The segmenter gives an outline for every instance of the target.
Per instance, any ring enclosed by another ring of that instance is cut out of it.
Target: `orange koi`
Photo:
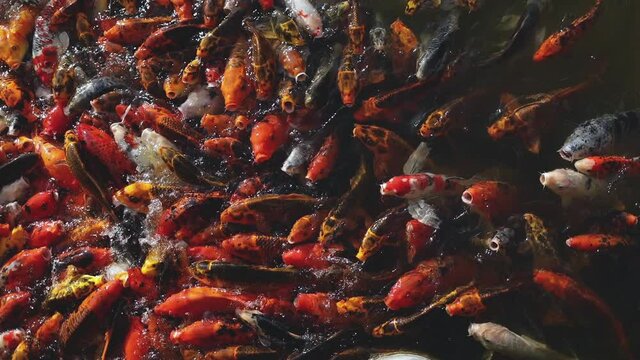
[[[132,317],[130,322],[128,331],[124,341],[123,350],[125,360],[143,360],[150,350],[151,346],[150,340],[147,334],[146,328],[139,317]]]
[[[79,124],[76,129],[77,134],[79,139],[84,142],[87,151],[93,155],[105,165],[114,179],[121,180],[123,176],[135,173],[135,164],[121,152],[114,140],[111,136],[102,130],[90,125],[84,124]]]
[[[297,83],[304,82],[307,80],[308,76],[306,73],[306,63],[302,53],[298,51],[295,47],[283,44],[282,44],[276,48],[279,62],[285,72],[289,77],[294,78]]]
[[[306,215],[297,220],[292,227],[286,240],[291,244],[295,244],[309,241],[317,237],[319,234],[322,223],[327,214],[326,212],[322,211],[307,215]]]
[[[4,326],[8,323],[16,320],[19,315],[27,308],[29,301],[31,297],[30,293],[25,291],[10,293],[1,297],[0,298],[0,323]]]
[[[423,256],[433,242],[436,229],[434,227],[424,224],[418,220],[412,219],[406,223],[405,234],[406,232],[407,246],[407,258],[410,264],[417,258]]]
[[[566,240],[566,245],[571,248],[579,251],[588,252],[594,252],[600,250],[605,250],[620,247],[627,247],[632,244],[630,238],[621,235],[599,234],[586,234],[584,235],[580,235],[574,236]]]
[[[102,326],[107,320],[111,311],[113,306],[120,297],[124,289],[123,283],[119,280],[113,280],[106,283],[90,294],[80,305],[77,310],[70,314],[62,324],[60,330],[60,341],[63,347],[68,347],[73,346],[82,340],[87,338],[87,334],[96,331],[96,327]]]
[[[58,192],[51,190],[36,193],[30,198],[27,201],[23,206],[23,211],[26,222],[31,222],[51,217],[58,211]]]
[[[254,160],[256,164],[260,164],[269,160],[279,148],[287,142],[288,138],[288,124],[283,118],[277,115],[269,114],[263,120],[257,123],[252,129],[250,139],[254,156]]]
[[[593,313],[594,311],[610,323],[621,349],[627,354],[630,354],[629,344],[623,327],[610,308],[598,295],[588,288],[579,284],[569,276],[547,270],[538,269],[534,271],[533,278],[534,283],[542,289],[563,301],[573,309],[581,309],[583,314]]]
[[[582,173],[589,176],[601,179],[619,176],[626,177],[624,176],[636,177],[640,176],[640,157],[631,158],[620,156],[592,156],[576,161],[574,165],[577,170]]]
[[[512,186],[506,183],[495,181],[483,181],[475,184],[465,190],[462,194],[462,201],[469,206],[470,210],[478,214],[485,219],[491,221],[495,221],[503,219],[512,214],[516,207],[517,203],[517,196],[516,189]]]
[[[0,287],[6,291],[10,291],[30,286],[41,279],[49,270],[51,263],[51,252],[46,246],[34,249],[24,250],[20,252],[7,261],[0,269]]]
[[[336,164],[339,153],[339,144],[337,134],[333,133],[326,137],[321,147],[309,164],[306,176],[306,179],[310,181],[315,182],[326,179],[330,174]]]
[[[121,45],[130,46],[138,46],[142,44],[147,37],[162,25],[171,21],[171,17],[153,17],[151,18],[133,18],[118,20],[114,25],[104,32],[103,36],[110,41]]]
[[[170,339],[174,344],[181,345],[188,345],[208,348],[231,344],[242,345],[248,344],[254,339],[255,335],[251,330],[242,323],[215,319],[217,320],[200,320],[180,329],[172,331],[170,335]]]
[[[413,307],[418,305],[423,302],[429,302],[437,293],[449,290],[456,287],[469,282],[475,274],[475,264],[469,260],[462,257],[447,256],[445,257],[426,260],[418,264],[416,268],[402,275],[394,285],[385,299],[385,303],[389,309],[396,310]]]
[[[165,301],[155,307],[154,312],[159,315],[184,318],[189,317],[198,318],[207,312],[218,313],[232,313],[238,308],[245,308],[251,299],[245,295],[234,294],[223,289],[219,289],[210,287],[193,287],[181,291],[168,297]]]
[[[70,190],[75,190],[79,188],[79,182],[74,176],[69,166],[66,161],[65,151],[61,148],[54,145],[44,140],[42,137],[37,136],[33,138],[36,148],[36,150],[40,155],[43,161],[44,166],[47,171],[56,181],[61,186]]]
[[[310,243],[308,244],[301,244],[283,253],[282,256],[283,263],[290,266],[301,269],[311,269],[318,270],[325,269],[331,266],[332,262],[332,258],[335,258],[336,254],[344,250],[343,246],[336,244],[327,245],[326,247],[319,243]]]
[[[240,39],[236,44],[232,51],[225,69],[220,87],[225,103],[225,107],[227,111],[236,111],[252,91],[246,71],[246,61],[248,50],[248,43],[246,39]]]
[[[601,11],[602,0],[596,0],[595,4],[586,14],[575,20],[565,28],[553,34],[544,41],[534,55],[533,60],[537,62],[540,62],[566,51],[578,41],[578,39],[582,37],[587,29],[595,22],[595,20]]]

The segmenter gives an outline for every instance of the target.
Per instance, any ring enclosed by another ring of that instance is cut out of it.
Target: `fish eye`
[[[131,195],[126,197],[132,203],[137,203],[142,202],[142,200],[141,198],[136,196]]]

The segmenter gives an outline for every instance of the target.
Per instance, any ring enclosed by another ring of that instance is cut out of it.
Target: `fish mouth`
[[[564,149],[559,149],[558,152],[561,158],[567,161],[573,161],[573,157],[572,156],[568,151]]]
[[[229,102],[225,104],[225,109],[228,111],[234,112],[235,111],[238,109],[238,104],[234,102]]]
[[[287,113],[293,113],[295,110],[295,104],[292,100],[288,99],[284,99],[282,102],[282,109]]]
[[[473,195],[468,191],[464,191],[461,197],[462,202],[468,205],[471,205],[473,202]]]
[[[305,73],[307,72],[300,72],[295,76],[295,80],[298,84],[299,83],[307,81],[308,77],[309,76]]]
[[[546,187],[547,178],[545,174],[543,174],[545,173],[541,174],[539,179],[540,183],[544,186],[542,187]]]

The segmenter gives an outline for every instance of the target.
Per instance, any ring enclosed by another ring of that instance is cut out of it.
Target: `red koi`
[[[600,250],[605,250],[620,247],[626,247],[631,245],[631,241],[628,237],[620,235],[600,234],[586,234],[582,235],[574,236],[566,240],[566,245],[571,248],[579,251],[588,252],[594,252]]]
[[[561,30],[553,34],[544,41],[534,55],[533,60],[537,62],[540,62],[566,51],[578,41],[578,39],[582,37],[587,29],[592,25],[601,11],[602,0],[596,0],[595,5],[583,16],[575,20],[569,25]]]
[[[449,256],[442,258],[438,258],[426,260],[418,264],[416,268],[406,273],[395,283],[385,299],[385,303],[390,310],[397,310],[407,308],[414,307],[424,302],[429,302],[436,294],[448,291],[457,286],[467,283],[472,280],[475,274],[475,264],[466,258],[460,257]]]
[[[574,165],[578,171],[589,176],[601,179],[619,176],[627,176],[636,177],[640,176],[640,157],[630,158],[619,156],[592,156],[576,161]]]
[[[254,160],[256,164],[260,164],[269,160],[279,148],[287,142],[288,138],[288,124],[284,119],[276,115],[267,115],[264,119],[256,124],[252,129],[250,139],[254,156]]]
[[[22,207],[26,222],[31,222],[51,217],[51,216],[55,215],[58,209],[58,192],[51,190],[35,193]]]
[[[9,259],[0,270],[0,287],[7,291],[11,291],[25,287],[29,287],[37,281],[42,279],[48,271],[51,264],[51,252],[46,246],[34,249],[24,250]]]

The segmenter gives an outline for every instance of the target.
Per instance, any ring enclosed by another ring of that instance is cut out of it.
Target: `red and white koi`
[[[603,179],[618,176],[627,176],[636,177],[640,176],[640,157],[631,158],[620,156],[593,156],[576,161],[574,165],[579,172],[592,177]]]
[[[443,195],[447,196],[454,195],[459,195],[464,191],[466,187],[463,182],[463,179],[439,174],[425,173],[414,174],[397,176],[382,184],[380,190],[381,195],[390,195],[407,199],[411,199],[422,198],[434,195]]]
[[[69,35],[65,32],[57,32],[51,29],[50,25],[53,14],[65,4],[65,0],[50,0],[36,19],[33,40],[32,50],[33,66],[36,74],[44,85],[49,86],[51,85],[53,74],[57,66],[59,58],[66,50],[69,45]]]
[[[322,20],[318,12],[308,0],[285,0],[284,3],[294,17],[297,23],[307,31],[313,38],[319,38],[323,36],[323,27]]]

